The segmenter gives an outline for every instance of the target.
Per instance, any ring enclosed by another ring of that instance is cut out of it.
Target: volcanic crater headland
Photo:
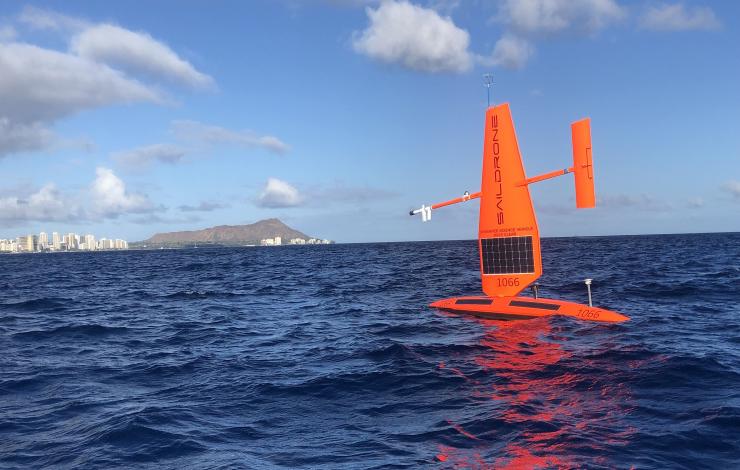
[[[222,225],[199,230],[158,233],[148,239],[136,244],[151,247],[172,247],[198,245],[237,245],[260,244],[262,240],[280,237],[285,243],[298,239],[308,241],[314,238],[290,227],[275,217],[246,225]]]

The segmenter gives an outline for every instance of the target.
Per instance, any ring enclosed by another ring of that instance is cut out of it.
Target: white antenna
[[[591,287],[592,279],[585,279],[584,282],[587,287],[589,304],[589,307],[593,307],[591,291]]]
[[[487,89],[487,97],[488,107],[490,107],[490,90],[493,83],[493,76],[491,73],[487,73],[483,75],[484,85]]]

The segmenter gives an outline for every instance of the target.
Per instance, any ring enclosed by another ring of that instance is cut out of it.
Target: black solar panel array
[[[480,244],[482,253],[483,269],[483,274],[510,274],[535,273],[532,240],[532,236],[516,236],[514,237],[505,237],[481,239]]]

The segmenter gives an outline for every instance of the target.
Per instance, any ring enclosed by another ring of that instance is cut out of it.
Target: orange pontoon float
[[[461,197],[411,211],[411,215],[421,214],[423,222],[431,220],[432,210],[475,199],[480,199],[480,210],[478,239],[483,296],[451,298],[435,301],[429,306],[447,311],[471,314],[488,318],[511,319],[523,319],[554,315],[562,315],[590,321],[607,322],[620,322],[628,320],[627,316],[591,305],[590,279],[585,280],[589,294],[589,306],[563,301],[538,298],[537,285],[533,286],[534,297],[522,297],[518,295],[541,276],[542,268],[539,231],[528,185],[534,183],[570,173],[575,174],[576,208],[593,208],[595,204],[590,128],[590,119],[585,119],[572,123],[573,167],[559,170],[530,178],[526,178],[508,103],[489,107],[486,113],[481,191],[472,194],[466,193]]]

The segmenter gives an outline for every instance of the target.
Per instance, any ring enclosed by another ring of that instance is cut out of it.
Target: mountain
[[[236,245],[251,244],[259,244],[260,240],[268,238],[281,237],[285,244],[293,238],[300,238],[306,240],[313,238],[288,226],[278,219],[272,218],[247,225],[223,225],[200,230],[159,233],[144,241],[137,243],[137,245],[157,246],[172,246],[198,244]]]

